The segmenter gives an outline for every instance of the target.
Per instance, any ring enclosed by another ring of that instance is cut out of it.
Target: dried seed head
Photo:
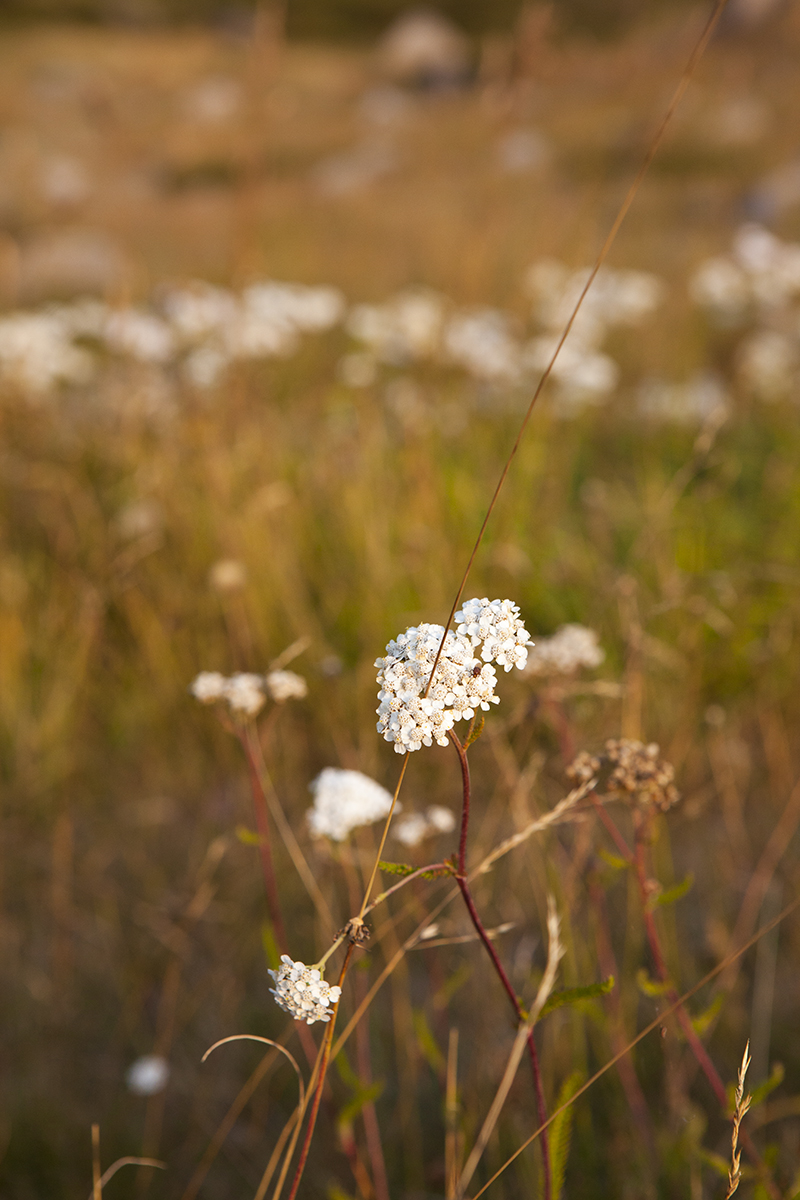
[[[646,744],[634,739],[622,738],[607,740],[604,755],[594,756],[584,751],[579,754],[567,770],[568,776],[576,783],[586,782],[601,771],[607,770],[605,785],[607,792],[618,794],[645,808],[666,812],[681,798],[674,784],[674,767],[660,757],[660,747],[655,743]]]

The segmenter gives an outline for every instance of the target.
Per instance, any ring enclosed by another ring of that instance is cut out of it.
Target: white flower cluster
[[[334,288],[268,281],[250,286],[239,294],[198,282],[162,293],[154,310],[141,307],[115,308],[99,301],[80,299],[70,304],[52,305],[39,312],[16,312],[0,318],[0,379],[36,396],[48,393],[61,384],[80,385],[90,381],[104,360],[75,339],[88,340],[110,353],[163,369],[177,365],[188,382],[200,387],[214,386],[233,360],[287,356],[298,348],[300,334],[324,331],[341,321],[346,306],[342,294]]]
[[[551,637],[538,640],[531,652],[525,674],[533,675],[571,674],[582,667],[591,668],[597,667],[606,657],[600,645],[596,632],[579,624],[565,624]]]
[[[616,388],[619,378],[619,369],[614,359],[599,351],[610,327],[638,325],[655,310],[663,297],[664,285],[657,276],[641,271],[601,268],[584,300],[565,344],[551,372],[558,386],[557,402],[565,415],[587,404],[600,403]],[[563,330],[589,277],[589,267],[573,271],[557,260],[544,259],[530,267],[526,282],[534,301],[534,316],[543,329],[542,334],[528,343],[523,354],[527,369],[542,371],[547,367]]]
[[[307,685],[302,677],[287,671],[274,671],[265,676],[252,673],[238,673],[227,677],[218,672],[201,672],[195,679],[190,688],[191,694],[203,704],[225,702],[236,716],[255,717],[265,703],[268,695],[278,703],[293,698],[304,698],[307,694]]]
[[[730,328],[751,324],[751,330],[739,346],[736,364],[741,382],[758,398],[768,402],[794,397],[800,381],[800,244],[784,242],[759,225],[751,223],[739,228],[729,254],[711,258],[702,263],[689,285],[692,297],[718,325]]]
[[[450,832],[455,828],[456,820],[451,810],[442,806],[434,805],[428,807],[424,813],[410,813],[406,815],[398,822],[393,831],[395,838],[407,847],[412,848],[427,838],[438,834]]]
[[[314,805],[308,810],[307,818],[310,831],[313,837],[326,836],[335,841],[344,841],[355,828],[372,823],[387,816],[391,808],[392,795],[378,783],[358,771],[328,767],[309,785],[314,797]],[[401,804],[396,804],[396,811],[401,810]]]
[[[308,693],[308,686],[304,678],[293,672],[285,670],[275,670],[268,673],[265,678],[266,686],[270,696],[275,702],[280,703],[290,699],[304,699]]]
[[[472,646],[482,645],[481,658],[486,662],[495,662],[509,672],[514,666],[524,669],[531,640],[519,616],[519,607],[508,600],[492,600],[475,598],[464,603],[461,610],[456,613],[457,634],[468,638]]]
[[[329,1022],[331,1018],[331,1006],[336,1005],[341,995],[341,987],[331,986],[323,979],[319,969],[310,967],[299,961],[294,961],[287,955],[281,955],[281,968],[269,972],[277,986],[270,990],[279,1006],[292,1015],[296,1021],[304,1021],[309,1025],[317,1021]]]
[[[485,598],[467,601],[456,615],[457,630],[447,632],[433,682],[429,683],[435,659],[444,634],[443,626],[425,623],[411,628],[387,645],[387,655],[377,659],[379,692],[378,730],[387,742],[392,742],[397,753],[416,750],[435,741],[446,746],[449,732],[457,721],[472,718],[478,709],[486,710],[500,699],[495,695],[496,673],[491,663],[496,662],[508,671],[513,665],[524,666],[530,641],[515,605],[508,601],[490,601]],[[474,649],[482,643],[481,659],[475,657]]]

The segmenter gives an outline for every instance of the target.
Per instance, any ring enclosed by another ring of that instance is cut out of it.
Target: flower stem
[[[517,1018],[520,1022],[525,1020],[524,1012],[492,941],[479,915],[467,881],[466,866],[466,849],[470,814],[471,786],[467,750],[451,730],[450,737],[457,752],[461,767],[463,792],[462,819],[459,843],[457,882],[474,927],[488,953],[497,974],[508,996]],[[548,1121],[539,1061],[532,1027],[526,1037],[531,1064],[539,1123],[543,1125]],[[544,1180],[544,1200],[551,1200],[551,1171],[548,1134],[546,1128],[541,1135],[541,1145]]]
[[[316,1086],[308,1122],[288,1200],[295,1200],[308,1155],[320,1104],[329,1062],[336,1016],[338,1009],[339,1001],[337,1001],[331,1018],[326,1027]],[[337,983],[341,987],[345,977],[354,948],[352,941],[348,946],[342,965]]]
[[[282,953],[288,953],[288,943],[283,920],[272,856],[267,804],[251,739],[251,732],[249,728],[239,732],[239,738],[247,759],[250,782],[254,805],[256,824],[259,837],[259,851],[265,888],[270,916],[278,945]]]

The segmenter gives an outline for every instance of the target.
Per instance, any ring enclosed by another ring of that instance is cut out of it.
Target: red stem
[[[651,881],[648,877],[645,859],[645,836],[649,815],[643,818],[639,811],[634,811],[635,833],[635,852],[630,849],[610,816],[592,793],[593,804],[618,848],[635,873],[646,934],[657,974],[662,983],[668,984],[664,994],[673,1008],[677,1019],[696,1060],[706,1077],[723,1111],[729,1107],[726,1088],[676,991],[672,986],[651,904],[652,894]],[[740,1129],[740,1139],[751,1160],[759,1171],[770,1195],[775,1200],[780,1200],[780,1193],[759,1153],[746,1130]]]
[[[308,1122],[288,1200],[295,1200],[308,1155],[321,1100],[332,1044],[334,1027],[338,1006],[337,1002],[325,1032],[322,1056],[314,1095]],[[352,941],[348,946],[337,983],[341,988],[354,948]]]
[[[457,882],[474,927],[489,955],[496,972],[508,996],[518,1020],[522,1022],[526,1019],[521,1005],[495,948],[479,915],[467,881],[466,866],[466,847],[470,812],[471,786],[467,750],[451,730],[450,737],[458,754],[462,773],[463,794],[462,819],[459,846]],[[537,1104],[538,1123],[543,1126],[548,1120],[538,1055],[532,1029],[528,1030],[527,1039]],[[541,1145],[544,1180],[544,1200],[551,1200],[551,1171],[548,1134],[546,1128],[541,1135]]]

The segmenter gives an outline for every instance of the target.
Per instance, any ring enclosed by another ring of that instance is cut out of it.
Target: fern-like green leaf
[[[540,1019],[556,1009],[565,1006],[592,999],[608,993],[613,989],[615,981],[614,976],[610,976],[604,980],[590,985],[557,990],[552,993],[544,1005],[540,1015]]]
[[[550,1127],[551,1189],[552,1200],[559,1200],[562,1192],[571,1136],[573,1113],[573,1106],[569,1105],[553,1119]],[[579,1070],[574,1070],[562,1084],[556,1102],[556,1110],[569,1102],[584,1082],[584,1074]]]

